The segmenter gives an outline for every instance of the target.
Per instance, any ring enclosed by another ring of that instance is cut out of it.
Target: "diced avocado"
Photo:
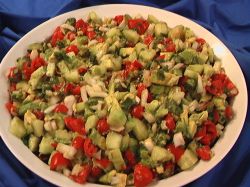
[[[146,50],[142,50],[139,55],[139,57],[142,61],[147,62],[148,62],[152,61],[156,54],[156,51],[153,49],[144,49]]]
[[[195,36],[194,32],[189,28],[186,27],[185,30],[185,39],[187,39],[191,38]]]
[[[176,76],[176,75],[171,73],[165,72],[161,75],[165,76],[161,78],[157,73],[157,71],[152,71],[152,75],[151,79],[152,83],[160,85],[171,86],[177,85],[179,80],[180,76]]]
[[[125,165],[125,163],[122,156],[120,149],[113,149],[114,150],[110,150],[108,153],[108,157],[109,159],[113,164],[114,166],[117,171],[121,171]]]
[[[79,102],[81,103],[77,103],[76,106],[76,112],[78,113],[83,112],[86,107],[86,106],[85,102]]]
[[[70,144],[72,139],[72,134],[66,130],[58,129],[60,130],[56,130],[55,133],[55,141],[61,143],[66,144]]]
[[[164,61],[168,61],[173,57],[174,53],[172,52],[161,52],[160,55],[164,55]]]
[[[107,149],[120,149],[121,144],[123,136],[122,135],[115,132],[111,132],[113,131],[109,132],[106,138],[106,145]]]
[[[204,75],[208,77],[211,77],[214,73],[215,72],[212,66],[208,64],[204,64]]]
[[[168,33],[169,28],[168,27],[166,23],[162,22],[159,22],[155,24],[154,33],[155,31],[155,36],[157,37],[162,36],[166,36]]]
[[[155,117],[158,119],[162,118],[168,113],[168,109],[166,108],[162,105],[161,105],[157,110],[155,114]]]
[[[54,76],[55,71],[56,67],[55,63],[49,63],[47,67],[47,69],[46,76],[50,77]]]
[[[103,150],[107,149],[106,148],[106,141],[104,137],[102,136],[101,135],[97,130],[93,128],[92,130],[91,128],[91,132],[89,136],[93,142],[93,143],[99,147]]]
[[[70,71],[69,70],[65,62],[63,61],[59,61],[61,62],[57,63],[57,66],[62,74],[66,74]]]
[[[119,104],[116,99],[116,102],[112,104],[112,106],[110,110],[110,112],[107,118],[107,121],[110,126],[110,129],[117,131],[123,130],[124,128],[124,126],[127,120],[127,118],[125,114],[121,108]]]
[[[19,112],[18,110],[19,115],[23,115],[25,114],[27,110],[32,110],[36,109],[43,110],[47,107],[47,104],[45,102],[37,101],[32,101],[27,103],[21,104],[21,106],[19,108]]]
[[[44,136],[42,139],[40,144],[39,145],[39,153],[44,154],[49,154],[53,152],[54,151],[54,147],[51,145],[54,143],[54,139],[53,141],[52,137],[48,136]]]
[[[120,36],[121,34],[120,29],[115,27],[110,29],[106,32],[106,36],[109,38],[112,38],[114,36]]]
[[[24,125],[26,129],[27,134],[29,134],[33,133],[34,130],[33,129],[32,123],[33,123],[35,119],[36,121],[36,116],[29,110],[24,114]]]
[[[113,178],[116,174],[117,173],[116,170],[111,170],[111,171],[107,173],[99,178],[99,182],[105,184],[111,184],[111,182]]]
[[[196,121],[189,120],[188,127],[187,131],[188,130],[189,137],[192,138],[193,138],[197,130],[197,126],[195,122]]]
[[[21,138],[25,136],[26,134],[26,129],[24,125],[24,122],[19,118],[15,116],[11,121],[10,126],[10,127],[9,131],[14,135],[19,138]]]
[[[89,14],[89,19],[93,22],[99,24],[103,23],[102,22],[102,19],[95,13],[97,12],[91,11]]]
[[[21,81],[16,84],[16,88],[17,90],[21,90],[25,92],[27,92],[30,87],[28,83],[29,82],[23,81]]]
[[[217,110],[222,111],[224,111],[226,106],[224,105],[226,104],[224,99],[219,97],[214,97],[212,100]]]
[[[150,93],[152,93],[154,95],[159,95],[164,93],[165,91],[165,86],[160,85],[156,85],[154,84],[150,86]]]
[[[32,125],[35,136],[40,137],[43,135],[44,131],[44,121],[43,120],[35,119],[36,120],[32,121]]]
[[[120,56],[125,57],[129,56],[130,55],[134,52],[134,48],[130,47],[126,48],[121,48],[119,52]]]
[[[85,125],[85,129],[88,134],[89,130],[95,127],[96,127],[96,125],[99,119],[96,115],[92,115],[88,117],[86,122]]]
[[[200,74],[202,74],[204,67],[203,65],[199,64],[193,64],[195,65],[190,65],[185,69],[191,70]]]
[[[31,134],[29,138],[28,145],[29,149],[33,152],[37,151],[39,146],[40,139],[32,134]]]
[[[122,137],[121,146],[120,147],[121,151],[125,151],[128,147],[129,146],[129,142],[130,138],[128,133],[127,133]]]
[[[168,150],[165,148],[160,147],[158,146],[154,146],[151,154],[151,159],[156,162],[165,162],[170,160],[174,158],[172,153]]]
[[[145,110],[153,114],[155,113],[158,108],[160,103],[159,102],[158,100],[154,100],[152,101],[145,106]]]
[[[133,151],[134,152],[136,152],[138,148],[138,142],[135,138],[131,138],[130,136],[129,141],[129,149]]]
[[[159,22],[159,20],[154,16],[149,14],[147,20],[149,23],[155,23],[155,24]]]
[[[197,125],[201,125],[202,123],[208,119],[208,112],[206,111],[202,111],[204,112],[196,113],[191,114],[191,117],[190,115],[189,120],[194,121]]]
[[[138,54],[143,50],[147,49],[148,48],[146,44],[140,42],[136,44],[134,49],[135,49],[137,54]]]
[[[31,74],[31,79],[30,77],[29,83],[31,86],[32,90],[34,90],[39,82],[43,75],[45,75],[46,71],[44,67],[42,66],[40,67]]]
[[[140,120],[136,118],[133,118],[131,119],[134,124],[133,132],[138,140],[140,141],[144,140],[148,138],[148,130],[146,125]]]
[[[193,140],[193,141],[189,143],[188,148],[190,150],[194,153],[196,153],[196,149],[198,148],[198,144],[197,144],[196,140]]]
[[[60,113],[53,113],[45,115],[45,121],[55,120],[56,124],[59,130],[60,129],[64,129],[65,125],[64,122],[64,115]]]
[[[42,43],[33,43],[28,46],[28,51],[37,50],[42,51],[43,49]]]
[[[79,73],[77,69],[75,69],[68,72],[69,73],[64,74],[65,79],[70,82],[75,82],[75,83],[79,82],[80,77]]]
[[[136,31],[128,29],[123,30],[122,32],[124,36],[128,41],[133,43],[136,44],[137,43],[139,39],[139,35]]]
[[[179,39],[184,40],[185,38],[184,26],[182,25],[178,25],[176,26],[169,31],[168,36],[173,39]]]
[[[180,53],[179,52],[179,56],[183,59],[185,64],[196,64],[197,62],[197,52],[193,49],[187,48],[189,49],[186,49]]]
[[[207,54],[199,53],[197,57],[197,60],[199,64],[205,64],[206,63],[208,59],[208,55]]]
[[[198,159],[195,153],[194,153],[188,149],[186,149],[184,153],[180,158],[177,163],[178,165],[182,170],[186,170],[190,168],[195,165],[198,160]]]
[[[100,65],[104,68],[106,68],[106,70],[112,70],[117,71],[121,69],[122,62],[122,58],[120,56],[116,57],[115,56],[110,54],[106,54],[105,56],[104,54],[100,60]],[[103,72],[105,71],[103,70],[102,70]]]
[[[198,73],[192,70],[188,69],[186,69],[184,73],[184,75],[188,77],[189,78],[193,79],[197,79],[198,77]]]
[[[128,119],[125,125],[125,129],[127,133],[128,131],[128,133],[132,131],[135,126],[135,124],[133,118],[129,118],[131,119]]]

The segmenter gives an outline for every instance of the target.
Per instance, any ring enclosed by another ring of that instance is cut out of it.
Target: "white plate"
[[[8,100],[8,82],[6,77],[6,73],[11,66],[13,66],[17,58],[25,54],[27,47],[30,43],[42,41],[51,35],[55,28],[64,22],[68,17],[85,18],[92,9],[101,17],[112,17],[116,15],[125,14],[138,15],[136,14],[146,15],[151,14],[158,18],[159,20],[166,21],[170,27],[181,24],[190,28],[199,36],[205,39],[211,46],[218,57],[221,58],[227,74],[239,89],[239,94],[235,99],[233,106],[235,117],[228,125],[223,136],[216,144],[213,149],[215,156],[210,161],[206,162],[200,161],[193,169],[179,173],[167,179],[158,182],[156,186],[180,186],[188,183],[196,179],[212,169],[215,165],[219,163],[232,147],[236,141],[240,133],[244,123],[247,109],[247,90],[245,80],[242,72],[235,58],[225,45],[217,38],[207,30],[190,20],[176,14],[163,10],[150,7],[135,5],[106,5],[90,7],[81,9],[64,14],[54,18],[42,24],[31,31],[16,43],[7,54],[4,58],[0,66],[0,83],[1,87],[0,94],[0,115],[2,120],[0,127],[0,132],[3,140],[10,150],[25,166],[38,175],[51,183],[61,186],[83,186],[74,182],[60,174],[49,170],[49,167],[41,161],[18,139],[8,132],[10,120],[10,116],[4,105]],[[93,187],[98,185],[95,184],[88,184]]]

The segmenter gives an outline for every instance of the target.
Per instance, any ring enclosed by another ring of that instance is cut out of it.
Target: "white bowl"
[[[181,24],[190,28],[199,36],[205,39],[211,46],[218,57],[222,59],[222,62],[227,74],[239,89],[239,94],[235,99],[233,105],[235,116],[225,129],[225,134],[218,141],[213,148],[215,155],[209,162],[200,161],[193,169],[181,172],[167,179],[162,180],[157,183],[157,186],[181,186],[194,180],[206,173],[222,160],[232,147],[236,141],[240,133],[244,123],[247,109],[247,90],[245,80],[242,72],[235,58],[226,46],[216,37],[204,28],[188,19],[173,13],[164,10],[143,6],[122,4],[118,5],[103,5],[84,8],[58,16],[42,24],[31,31],[27,34],[14,45],[4,58],[0,66],[0,83],[1,87],[0,94],[0,115],[3,120],[0,126],[0,133],[3,140],[7,146],[14,155],[19,160],[28,168],[35,173],[46,180],[56,185],[63,186],[73,186],[78,187],[82,186],[72,181],[66,177],[58,173],[49,170],[49,167],[41,161],[17,138],[10,134],[8,130],[11,118],[5,107],[5,104],[8,100],[8,81],[5,75],[9,68],[14,65],[17,58],[23,56],[25,53],[28,45],[34,42],[40,42],[51,35],[55,28],[64,22],[68,17],[82,18],[86,18],[90,11],[94,11],[102,17],[113,17],[116,15],[125,14],[138,15],[136,14],[146,15],[151,14],[158,18],[159,20],[166,21],[170,27]],[[93,187],[99,185],[93,184],[87,184]]]

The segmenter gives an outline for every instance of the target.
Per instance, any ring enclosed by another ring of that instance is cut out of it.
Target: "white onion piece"
[[[67,115],[68,113],[68,115],[72,115],[73,113],[73,106],[76,102],[76,100],[74,96],[72,95],[67,96],[65,97],[64,102],[65,105],[68,109]]]
[[[185,145],[185,141],[183,137],[182,132],[177,132],[179,133],[174,134],[173,140],[175,147],[182,146],[180,145]]]
[[[82,86],[80,89],[82,101],[85,103],[87,100],[88,102],[88,98],[85,86]]]
[[[74,156],[77,152],[77,151],[73,146],[65,145],[67,144],[58,143],[57,148],[56,146],[56,150],[63,154],[63,157],[68,159],[71,160],[75,157]]]
[[[56,108],[58,104],[55,104],[50,106],[44,110],[44,113],[47,114],[51,112]]]

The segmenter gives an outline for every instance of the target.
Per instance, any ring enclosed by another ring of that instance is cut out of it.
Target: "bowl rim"
[[[240,124],[241,124],[240,128],[235,131],[236,135],[232,138],[225,151],[218,155],[216,161],[211,159],[208,169],[196,171],[196,175],[191,175],[189,174],[192,170],[183,171],[171,177],[164,180],[159,181],[158,184],[164,186],[167,180],[174,180],[180,176],[186,176],[183,182],[177,181],[176,185],[172,185],[175,186],[184,185],[200,177],[209,171],[217,165],[228,153],[230,151],[237,140],[243,127],[247,112],[248,98],[246,83],[245,79],[239,64],[231,52],[224,44],[224,43],[213,34],[209,31],[197,23],[185,17],[167,10],[162,9],[143,5],[129,4],[106,4],[104,5],[99,5],[82,8],[65,13],[52,18],[34,28],[22,37],[8,52],[3,59],[0,66],[0,70],[2,69],[3,65],[7,60],[17,46],[21,44],[23,40],[27,38],[31,35],[37,30],[39,30],[44,26],[51,23],[56,22],[61,19],[65,20],[67,17],[74,16],[77,12],[84,11],[88,12],[94,10],[98,8],[116,8],[121,6],[125,6],[127,8],[139,8],[139,9],[143,8],[148,9],[144,14],[149,14],[148,10],[158,11],[158,12],[168,14],[177,17],[201,30],[207,34],[214,39],[219,41],[219,43],[222,47],[226,49],[226,51],[230,56],[236,63],[237,68],[239,68],[241,73],[240,75],[244,92],[243,94],[245,105],[243,103],[243,112],[242,116],[245,116],[240,119]],[[50,176],[48,176],[40,171],[34,170],[33,171],[34,167],[27,160],[23,159],[20,155],[15,149],[13,145],[10,145],[8,138],[2,131],[0,127],[0,134],[4,142],[8,148],[17,159],[27,168],[38,175],[42,178],[51,183],[57,185],[62,185],[60,181],[56,181]],[[195,169],[198,165],[205,164],[204,160],[199,162],[194,168]],[[74,186],[81,186],[73,182]],[[221,137],[216,144],[217,145],[221,139]],[[96,186],[99,184],[92,184]],[[58,173],[54,174],[58,176]]]

